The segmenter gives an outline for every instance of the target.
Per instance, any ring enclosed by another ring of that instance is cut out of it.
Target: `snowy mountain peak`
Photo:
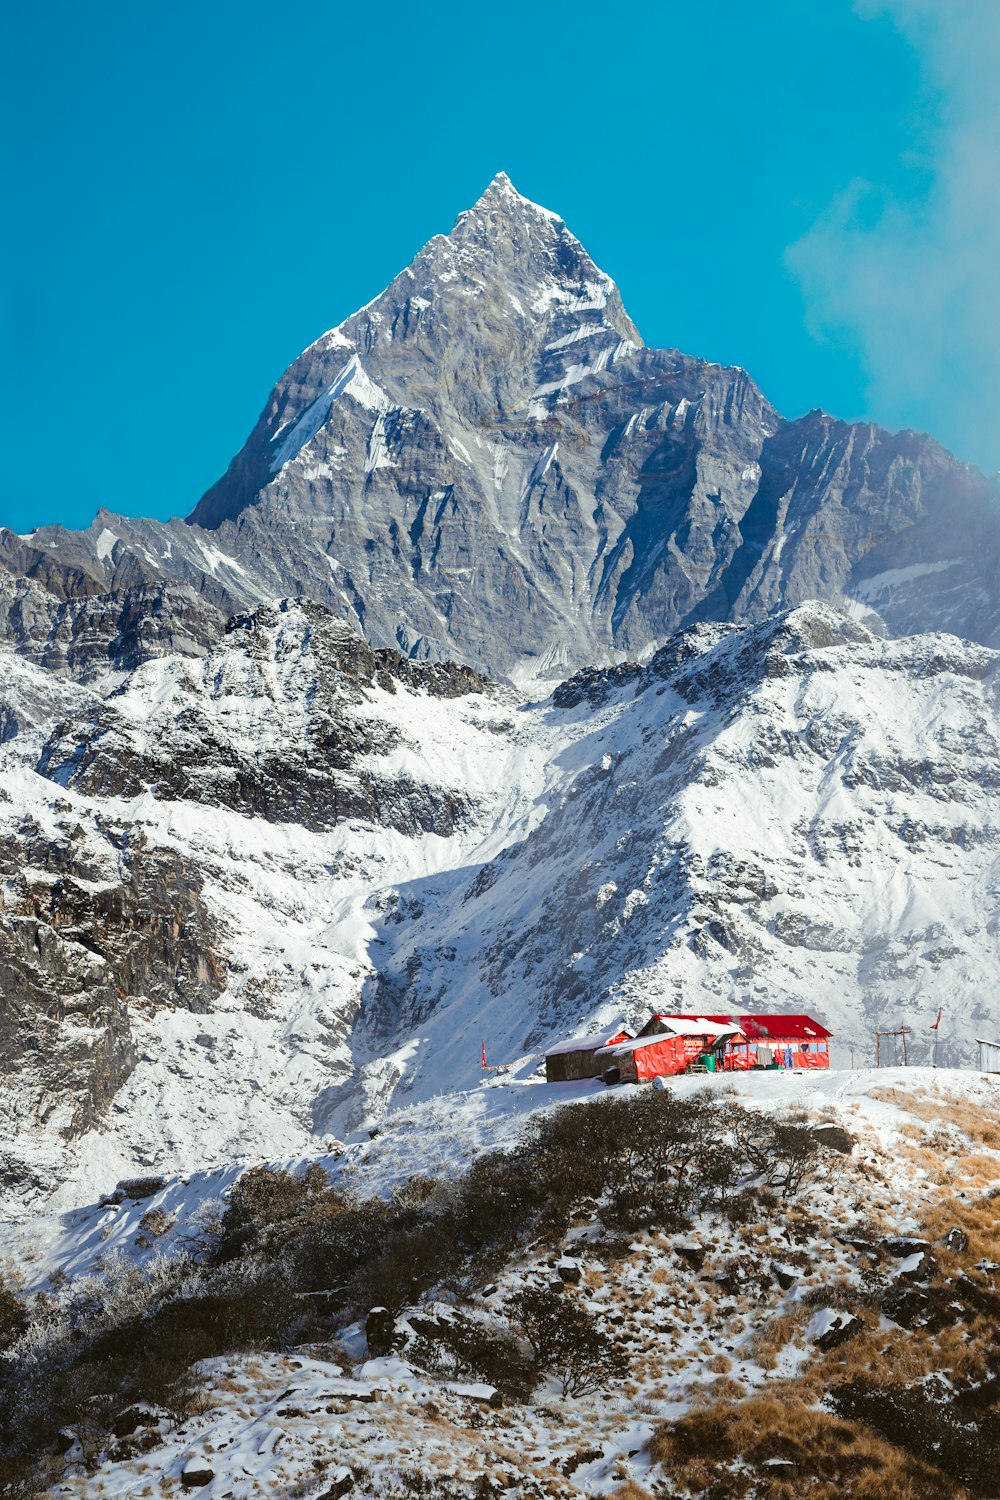
[[[497,173],[472,208],[459,215],[458,223],[475,214],[500,213],[542,219],[565,230],[565,223],[558,214],[526,197],[519,192],[508,175],[502,171]]]
[[[811,414],[785,422],[745,371],[643,346],[614,285],[557,215],[526,199],[501,172],[447,234],[436,234],[385,290],[306,349],[279,380],[243,449],[184,523],[141,522],[104,514],[85,533],[45,527],[24,538],[0,532],[0,565],[14,582],[0,587],[0,612],[34,653],[70,660],[87,640],[88,671],[119,655],[118,609],[83,604],[84,597],[186,584],[211,609],[227,615],[286,594],[307,594],[345,617],[372,644],[419,658],[462,660],[491,675],[527,682],[654,651],[675,631],[697,622],[757,620],[816,596],[900,632],[940,628],[987,643],[1000,642],[1000,528],[996,486],[925,438]],[[214,625],[174,602],[168,637],[200,653]]]

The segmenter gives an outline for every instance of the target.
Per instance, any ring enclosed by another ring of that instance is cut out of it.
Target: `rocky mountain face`
[[[85,533],[45,527],[24,538],[0,532],[0,570],[33,582],[79,617],[82,600],[182,583],[204,607],[229,615],[278,596],[306,596],[325,604],[379,647],[395,647],[408,656],[463,660],[494,676],[562,676],[581,666],[642,654],[692,622],[757,620],[813,597],[852,606],[859,617],[880,616],[893,634],[941,628],[987,644],[1000,642],[998,488],[926,437],[836,421],[820,412],[784,421],[745,372],[644,346],[615,288],[557,216],[521,197],[502,173],[448,235],[435,236],[381,296],[309,347],[276,384],[245,446],[185,522],[153,523],[100,514]],[[101,621],[109,654],[115,656],[114,603]],[[188,620],[189,650],[201,651],[205,635]]]
[[[281,932],[291,909],[303,915],[297,882],[343,874],[332,845],[311,837],[359,820],[371,843],[394,835],[452,837],[482,813],[476,787],[425,764],[408,722],[416,702],[475,697],[489,715],[493,686],[466,667],[414,663],[391,651],[375,652],[320,605],[284,601],[230,621],[203,658],[155,656],[129,673],[112,673],[96,686],[75,683],[9,654],[0,710],[5,748],[0,787],[0,1052],[8,1085],[0,1096],[0,1189],[17,1196],[52,1187],[64,1175],[80,1135],[101,1136],[137,1066],[164,1062],[166,1017],[212,1052],[216,1012],[236,1010],[249,1028],[284,1010],[301,976],[288,960],[287,931],[277,972],[267,938]],[[331,962],[339,992],[331,1015],[313,1018],[324,1039],[343,1034],[352,1016],[352,990],[337,943],[332,954],[316,953],[307,965],[325,1001]],[[162,1141],[172,1103],[146,1121]],[[302,1036],[293,1027],[280,1062],[290,1067]],[[221,1084],[227,1108],[238,1111],[234,1075]],[[282,896],[267,890],[260,863],[282,888]],[[293,1107],[309,1115],[309,1091]],[[299,929],[303,956],[312,939]]]
[[[942,1003],[941,1062],[971,1059],[973,1037],[991,1024],[997,933],[1000,748],[996,651],[939,634],[886,641],[846,613],[813,603],[751,626],[699,623],[676,635],[646,663],[585,669],[533,704],[463,668],[424,664],[370,646],[318,604],[289,599],[232,620],[201,657],[165,655],[85,684],[10,654],[1,712],[11,729],[1,747],[0,1047],[4,1059],[2,1184],[11,1208],[60,1185],[60,1202],[86,1201],[119,1175],[312,1149],[403,1102],[474,1084],[484,1040],[490,1060],[524,1067],[547,1042],[593,1020],[639,1019],[652,1004],[690,1010],[807,1008],[823,1015],[842,1047],[867,1053],[876,1022],[913,1025],[912,1055],[924,1056]]]

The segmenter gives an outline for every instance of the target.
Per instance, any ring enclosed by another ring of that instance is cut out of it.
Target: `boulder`
[[[950,1229],[944,1238],[943,1243],[950,1250],[961,1255],[967,1251],[969,1244],[969,1237],[961,1227],[956,1225]]]
[[[794,1268],[774,1262],[772,1266],[772,1274],[782,1290],[787,1291],[797,1282],[800,1276],[800,1272]]]
[[[929,1252],[931,1248],[929,1241],[925,1239],[905,1236],[885,1237],[879,1242],[881,1247],[890,1254],[898,1258],[904,1258],[912,1256],[920,1252]]]
[[[924,1250],[916,1250],[905,1256],[902,1260],[898,1269],[898,1276],[902,1279],[921,1282],[927,1281],[936,1269],[935,1260]]]
[[[900,1279],[885,1293],[881,1303],[881,1313],[900,1326],[909,1329],[923,1329],[931,1333],[953,1326],[963,1320],[970,1303],[957,1281],[954,1287],[946,1285],[927,1288]]]
[[[191,1455],[185,1462],[180,1476],[182,1488],[187,1489],[201,1488],[212,1483],[215,1477],[214,1471],[202,1455]]]
[[[160,1421],[166,1417],[167,1413],[157,1408],[143,1404],[133,1404],[116,1414],[111,1425],[111,1429],[115,1436],[121,1438],[129,1436],[139,1429],[148,1429],[157,1427]]]
[[[354,1488],[354,1479],[349,1469],[341,1465],[335,1472],[329,1486],[316,1500],[339,1500]]]
[[[846,1155],[850,1155],[854,1146],[854,1139],[846,1129],[839,1125],[832,1123],[824,1123],[812,1126],[809,1132],[820,1148]]]
[[[112,1201],[121,1201],[121,1199],[140,1200],[149,1197],[162,1190],[166,1185],[166,1178],[160,1174],[121,1180],[116,1186]]]
[[[859,1333],[863,1326],[862,1320],[855,1315],[839,1310],[824,1308],[818,1312],[812,1326],[811,1330],[816,1347],[825,1352],[835,1349]]]
[[[374,1358],[384,1357],[390,1354],[396,1346],[395,1316],[385,1307],[377,1307],[370,1310],[365,1326],[365,1333],[370,1355]]]

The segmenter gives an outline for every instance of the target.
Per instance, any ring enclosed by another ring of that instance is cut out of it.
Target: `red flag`
[[[487,1061],[486,1056],[485,1041],[483,1041],[481,1051],[482,1066],[484,1070],[487,1068]]]
[[[936,1021],[932,1025],[929,1029],[937,1030],[939,1026],[942,1015],[942,1009],[939,1010]]]

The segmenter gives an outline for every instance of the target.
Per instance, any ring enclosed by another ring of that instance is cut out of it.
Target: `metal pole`
[[[904,1067],[908,1065],[906,1034],[906,1028],[902,1022],[900,1030],[902,1038],[903,1056],[903,1063]]]

